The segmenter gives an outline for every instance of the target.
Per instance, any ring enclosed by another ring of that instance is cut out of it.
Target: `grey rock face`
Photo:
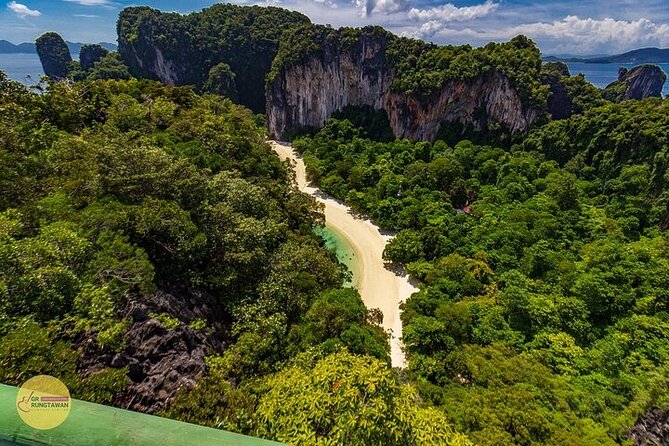
[[[449,81],[439,91],[427,98],[392,91],[393,71],[385,59],[386,39],[376,37],[363,37],[357,46],[341,51],[336,48],[325,48],[321,54],[311,56],[304,62],[283,70],[267,89],[267,115],[270,133],[276,138],[281,138],[288,133],[301,127],[311,127],[320,128],[331,114],[347,106],[369,106],[387,111],[394,135],[398,138],[406,138],[418,140],[434,140],[441,124],[447,122],[472,126],[476,130],[483,130],[490,121],[504,124],[512,132],[525,131],[539,115],[539,111],[524,108],[519,95],[504,75],[492,72],[470,81]]]
[[[358,106],[367,105],[377,109],[383,108],[384,94],[390,90],[391,72],[386,68],[384,55],[387,42],[383,39],[374,39],[362,38],[359,51],[351,52],[339,52],[336,48],[328,47],[324,48],[323,54],[311,56],[304,63],[291,67],[268,86],[266,110],[270,132],[276,137],[281,137],[286,133],[301,127],[312,127],[319,128],[332,113],[343,108],[347,105]]]
[[[128,366],[131,383],[112,403],[119,407],[149,413],[156,413],[167,408],[181,387],[192,387],[206,371],[204,359],[210,346],[219,351],[224,347],[222,341],[203,330],[195,330],[183,323],[174,328],[165,327],[159,320],[151,318],[150,314],[166,314],[187,323],[197,319],[208,321],[209,328],[220,328],[215,321],[222,321],[222,315],[217,312],[215,298],[199,290],[174,288],[157,292],[148,299],[140,300],[129,300],[123,314],[134,321],[125,336],[126,348],[120,352],[100,351],[91,335],[79,343],[81,354],[79,369],[84,376],[108,367],[119,368]]]
[[[642,65],[629,70],[622,68],[619,71],[619,79],[608,85],[602,92],[604,98],[616,102],[631,99],[642,99],[650,97],[661,97],[663,87],[667,76],[659,66],[655,65]]]
[[[631,70],[623,75],[622,80],[627,82],[627,90],[625,94],[625,99],[641,99],[649,97],[661,97],[661,93],[666,79],[666,75],[660,67],[655,65],[642,65]]]
[[[632,429],[630,434],[632,441],[635,446],[664,446],[669,445],[669,410],[661,410],[655,407],[651,409],[639,419]]]

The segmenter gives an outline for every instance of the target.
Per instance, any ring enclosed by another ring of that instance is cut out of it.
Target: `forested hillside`
[[[403,263],[421,283],[421,290],[403,305],[404,340],[408,353],[410,374],[425,399],[442,409],[454,426],[480,445],[520,444],[581,445],[626,444],[636,419],[651,406],[669,407],[669,237],[667,233],[669,210],[669,125],[667,100],[652,99],[600,106],[566,120],[555,121],[534,131],[510,151],[463,140],[455,144],[401,141],[374,142],[348,120],[332,120],[316,135],[295,140],[295,147],[304,154],[310,176],[324,190],[369,215],[384,228],[399,231],[384,252],[387,260]]]
[[[272,439],[310,444],[316,441],[355,444],[469,444],[463,435],[453,433],[441,412],[424,406],[412,386],[402,383],[389,367],[387,338],[354,289],[341,289],[345,271],[312,230],[324,220],[314,199],[297,191],[287,170],[266,144],[262,119],[228,100],[195,94],[191,89],[167,87],[152,81],[97,81],[49,83],[42,94],[32,93],[0,73],[0,382],[17,385],[36,374],[50,374],[63,380],[76,398],[134,409]]]
[[[631,429],[645,413],[669,416],[669,104],[667,99],[626,100],[665,77],[659,68],[645,67],[637,72],[655,72],[654,82],[621,80],[604,93],[560,63],[542,64],[539,48],[526,36],[481,47],[436,45],[394,35],[379,27],[337,29],[311,24],[306,16],[283,9],[218,4],[197,14],[183,15],[141,7],[124,8],[118,20],[119,54],[88,45],[80,63],[72,62],[65,42],[52,32],[39,39],[53,78],[29,90],[0,73],[0,382],[17,385],[42,372],[64,380],[74,397],[298,445],[629,445]],[[382,254],[391,271],[406,270],[421,288],[401,306],[407,370],[392,370],[380,312],[365,306],[357,290],[343,287],[349,273],[316,233],[324,223],[323,206],[297,188],[290,166],[277,158],[266,138],[291,136],[313,184],[395,235]]]
[[[265,112],[264,88],[266,75],[277,52],[281,33],[310,21],[302,14],[275,7],[243,6],[228,4],[217,4],[198,13],[183,15],[175,13],[166,13],[147,7],[133,7],[124,9],[121,13],[117,24],[120,54],[134,76],[160,80],[166,83],[181,85],[194,85],[207,91],[229,96],[258,113]]]

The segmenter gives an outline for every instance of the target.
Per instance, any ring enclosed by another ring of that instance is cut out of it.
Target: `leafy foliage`
[[[456,144],[397,141],[385,143],[362,139],[363,132],[348,121],[329,120],[319,133],[293,141],[307,163],[307,171],[320,188],[372,217],[384,228],[399,232],[386,248],[384,259],[405,264],[409,272],[423,285],[403,306],[404,342],[408,352],[410,373],[424,398],[442,409],[451,423],[478,444],[623,444],[634,421],[651,404],[667,404],[664,396],[651,392],[669,362],[667,305],[669,242],[665,230],[669,225],[666,165],[667,101],[652,99],[599,106],[590,101],[585,113],[543,125],[509,151],[462,140]]]
[[[17,385],[36,374],[47,373],[62,379],[77,397],[108,404],[114,402],[133,375],[125,368],[104,369],[84,375],[78,345],[84,337],[107,354],[128,348],[126,332],[136,323],[127,302],[148,302],[161,288],[188,287],[214,296],[214,312],[221,320],[182,320],[180,314],[153,311],[146,315],[159,321],[165,330],[192,329],[224,340],[225,348],[209,348],[209,373],[192,389],[184,388],[167,415],[192,422],[276,438],[280,433],[260,429],[256,385],[273,376],[304,351],[314,351],[323,356],[347,347],[365,361],[375,360],[378,368],[390,375],[387,338],[355,290],[341,289],[346,272],[313,229],[324,223],[322,209],[313,198],[296,190],[287,168],[269,148],[261,121],[248,110],[215,96],[199,96],[188,88],[167,87],[149,80],[50,82],[41,94],[33,93],[0,75],[0,254],[0,381]]]
[[[91,69],[95,63],[99,61],[106,56],[109,52],[108,50],[97,44],[88,44],[82,46],[80,52],[79,57],[81,65],[82,70],[87,71]]]
[[[540,51],[532,41],[525,36],[519,35],[505,44],[490,43],[483,47],[473,49],[470,45],[458,46],[437,46],[410,39],[400,38],[391,40],[388,50],[389,62],[396,72],[393,87],[397,91],[416,94],[426,97],[439,89],[449,80],[470,80],[491,72],[498,72],[507,76],[528,105],[543,107],[548,93],[547,86],[542,83],[540,75],[541,67]]]
[[[380,47],[383,61],[379,65],[393,71],[393,90],[426,98],[440,89],[450,80],[469,81],[493,72],[504,74],[518,90],[525,105],[544,108],[549,88],[541,80],[541,62],[540,51],[530,39],[522,35],[515,37],[507,43],[500,44],[492,43],[480,48],[473,48],[469,45],[457,46],[438,46],[414,39],[399,37],[377,26],[368,26],[361,28],[343,28],[337,29],[327,26],[306,24],[288,31],[282,38],[268,78],[270,84],[282,70],[303,62],[310,56],[342,53],[361,46],[367,42]]]
[[[98,61],[94,62],[92,66],[87,73],[87,78],[91,80],[129,80],[131,76],[127,66],[122,61],[118,53],[112,52],[101,57]]]
[[[465,437],[452,431],[442,414],[431,408],[422,408],[416,394],[409,386],[398,384],[391,371],[380,361],[352,355],[344,350],[314,363],[305,359],[279,373],[264,383],[267,392],[260,399],[257,411],[259,434],[292,444],[349,444],[353,445],[388,444],[419,445],[470,445]]]

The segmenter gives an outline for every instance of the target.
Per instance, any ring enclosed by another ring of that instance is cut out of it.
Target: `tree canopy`
[[[317,201],[297,190],[287,164],[282,163],[266,143],[262,119],[225,98],[197,95],[191,88],[168,87],[149,80],[88,80],[77,82],[49,82],[39,95],[0,75],[0,382],[18,385],[31,376],[45,372],[66,382],[75,397],[106,404],[122,404],[125,389],[137,380],[137,369],[101,358],[127,355],[140,348],[129,334],[145,323],[159,327],[166,338],[185,332],[205,353],[206,372],[194,383],[181,389],[164,416],[249,434],[314,444],[350,439],[349,444],[368,444],[367,440],[407,439],[412,444],[469,444],[463,435],[454,433],[437,410],[417,407],[419,397],[408,386],[400,385],[390,368],[387,336],[355,290],[342,288],[346,271],[313,230],[325,221]],[[208,313],[201,308],[138,315],[137,310],[176,290],[212,297]],[[297,384],[307,386],[291,403],[297,411],[281,416],[272,413],[285,406],[284,391]],[[308,405],[316,401],[330,391],[331,407],[310,415]],[[327,416],[328,432],[303,423],[304,416]],[[370,411],[364,422],[348,427],[352,414]],[[321,380],[328,376],[342,380],[339,390]],[[346,408],[330,410],[346,400]],[[384,411],[387,402],[397,409]],[[371,406],[367,394],[375,396]]]
[[[424,399],[445,411],[448,421],[478,444],[567,444],[624,444],[637,417],[652,405],[666,404],[662,396],[648,391],[667,377],[669,328],[668,310],[669,222],[667,163],[667,100],[650,99],[597,106],[590,103],[586,112],[541,126],[509,150],[462,140],[455,144],[403,141],[379,142],[364,138],[367,133],[347,120],[332,119],[315,135],[296,139],[293,144],[304,156],[309,176],[324,190],[370,216],[385,229],[398,231],[383,253],[386,261],[402,263],[421,284],[420,290],[404,303],[402,317],[410,374]]]

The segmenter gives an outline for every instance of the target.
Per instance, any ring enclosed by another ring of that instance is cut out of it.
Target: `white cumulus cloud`
[[[76,3],[85,6],[105,6],[111,4],[110,0],[64,0],[66,1]]]
[[[646,18],[629,21],[610,18],[598,19],[588,18],[582,19],[576,16],[568,16],[562,19],[547,23],[543,22],[525,24],[511,28],[509,34],[523,33],[538,39],[552,39],[560,46],[587,52],[594,52],[606,50],[624,51],[643,45],[669,46],[669,24],[658,24]]]
[[[466,27],[453,21],[449,22],[436,19],[405,28],[403,34],[408,36],[428,39],[436,41],[459,42],[473,41],[479,43],[491,41],[505,41],[519,34],[527,35],[538,42],[545,54],[610,54],[619,53],[646,46],[669,47],[669,23],[658,23],[646,18],[635,20],[619,20],[612,18],[593,19],[570,15],[563,18],[548,22],[532,22],[502,27],[477,26],[468,23]]]
[[[490,0],[486,0],[485,3],[471,6],[458,7],[452,3],[448,3],[434,7],[424,9],[412,8],[409,12],[409,18],[418,21],[460,22],[468,21],[487,16],[499,8],[500,4]]]
[[[19,18],[23,19],[27,17],[36,17],[41,15],[41,11],[31,9],[25,5],[16,2],[16,1],[12,1],[7,4],[7,8],[14,12]]]

